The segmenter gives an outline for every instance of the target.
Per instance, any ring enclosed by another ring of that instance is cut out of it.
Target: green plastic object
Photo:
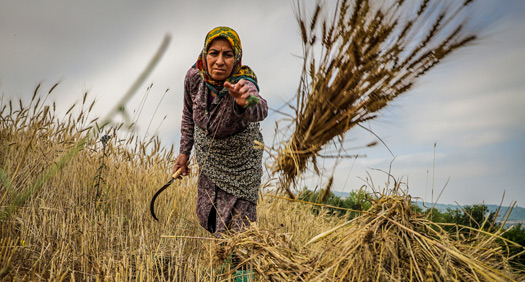
[[[247,105],[245,105],[245,109],[246,108],[250,107],[259,103],[259,98],[257,96],[251,95],[245,100],[247,101]]]
[[[255,281],[255,277],[254,273],[252,269],[249,269],[245,270],[239,270],[235,271],[235,276],[236,282],[250,282]]]

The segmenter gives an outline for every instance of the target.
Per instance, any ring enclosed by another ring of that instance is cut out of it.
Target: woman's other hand
[[[233,96],[235,100],[238,105],[243,107],[247,106],[248,102],[247,99],[250,95],[249,88],[247,84],[247,80],[241,79],[235,84],[231,84],[230,82],[224,82],[224,87],[228,90],[230,95]]]
[[[187,176],[189,173],[188,165],[189,155],[183,154],[182,153],[178,155],[174,168],[173,173],[174,173],[180,168],[182,172],[178,179],[181,179],[183,175],[184,176]]]

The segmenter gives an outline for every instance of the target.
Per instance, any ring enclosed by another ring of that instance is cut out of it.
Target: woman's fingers
[[[173,171],[173,174],[175,174],[179,168],[181,169],[181,173],[178,177],[178,179],[182,179],[182,176],[187,176],[188,174],[188,169],[186,165],[180,165],[176,164]]]
[[[240,79],[238,83],[235,84],[236,91],[240,93],[241,95],[247,92],[248,91],[248,87],[245,80],[244,79]]]
[[[247,85],[243,85],[239,92],[240,93],[244,96],[245,95],[249,95],[248,91],[249,89]]]
[[[240,79],[236,84],[229,83],[231,82],[226,82],[224,83],[224,87],[228,89],[228,90],[232,96],[236,97],[236,98],[242,95],[247,93],[249,88],[248,89],[248,85],[246,85],[246,81],[244,79]]]
[[[183,176],[187,176],[189,172],[188,169],[188,164],[189,156],[181,153],[177,158],[174,168],[173,172],[175,175],[175,173],[180,167],[181,171],[181,175],[177,178],[179,179],[181,179],[182,177]]]
[[[249,91],[249,87],[244,79],[240,79],[236,84],[231,84],[230,82],[226,82],[224,83],[224,87],[229,90],[230,95],[234,97],[237,104],[241,106],[245,106],[247,105],[247,101],[246,100],[250,95]]]
[[[235,89],[235,85],[230,83],[231,82],[226,82],[225,81],[224,86],[232,95],[233,93],[231,92],[238,92]]]

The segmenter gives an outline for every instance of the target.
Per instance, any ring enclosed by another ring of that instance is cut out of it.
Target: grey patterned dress
[[[211,98],[208,88],[196,69],[192,67],[187,73],[185,79],[184,102],[181,132],[180,153],[190,155],[195,146],[197,159],[200,168],[198,183],[197,213],[200,225],[212,233],[219,235],[229,230],[239,230],[250,221],[256,221],[256,211],[257,195],[260,184],[262,172],[262,150],[252,148],[254,139],[263,142],[258,123],[266,117],[268,112],[267,102],[259,94],[253,83],[247,81],[250,94],[259,97],[259,103],[246,109],[236,104],[234,98],[229,95]]]

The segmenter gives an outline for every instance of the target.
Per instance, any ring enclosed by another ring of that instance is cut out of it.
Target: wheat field
[[[76,105],[63,117],[57,117],[53,105],[43,105],[46,96],[37,89],[31,103],[25,104],[21,101],[10,101],[2,106],[0,132],[0,203],[2,212],[0,266],[1,281],[215,281],[214,266],[215,242],[212,236],[199,226],[195,213],[196,191],[196,174],[177,181],[157,199],[155,209],[160,221],[154,221],[149,212],[149,203],[153,193],[169,179],[174,160],[173,149],[164,147],[156,138],[145,140],[124,130],[121,124],[94,136],[77,152],[70,153],[96,124],[97,119],[90,119],[90,112],[93,106],[84,95],[83,105]],[[260,226],[284,234],[293,234],[295,243],[302,244],[339,219],[322,215],[314,216],[307,207],[264,197],[259,202],[258,213]],[[71,161],[64,162],[63,157],[72,153]]]
[[[445,258],[452,265],[461,265],[459,274],[479,276],[479,281],[518,281],[519,271],[510,267],[504,249],[495,244],[498,235],[478,233],[468,238],[454,238],[438,231],[427,232],[432,229],[425,219],[410,213],[410,197],[388,196],[377,199],[375,206],[351,223],[344,217],[329,215],[327,211],[312,212],[313,205],[284,200],[269,193],[261,193],[258,208],[258,222],[246,231],[218,240],[201,228],[195,215],[196,191],[196,167],[190,176],[178,180],[157,199],[155,209],[160,221],[154,221],[149,212],[149,202],[155,191],[169,180],[174,160],[173,147],[164,147],[156,137],[145,139],[130,132],[123,123],[97,131],[97,118],[89,117],[95,102],[89,102],[86,93],[80,105],[73,105],[64,117],[58,117],[53,104],[44,104],[53,88],[43,95],[37,86],[32,100],[28,103],[10,101],[1,105],[0,136],[0,204],[1,208],[0,247],[0,280],[5,281],[231,281],[233,271],[217,271],[226,252],[234,252],[256,271],[256,281],[387,281],[388,271],[382,268],[363,279],[366,267],[377,266],[373,261],[378,259],[380,267],[387,258],[413,270],[414,277],[399,277],[404,268],[395,269],[396,281],[449,281],[447,269],[428,275],[429,267],[440,267],[440,259]],[[415,254],[414,263],[396,255],[398,244],[415,244],[404,249]],[[406,238],[415,238],[429,248],[417,258],[420,246]],[[359,273],[348,272],[351,264],[361,265]],[[363,243],[373,248],[363,253],[359,246]],[[470,281],[460,277],[451,281]],[[385,214],[394,215],[391,219],[385,218]],[[461,251],[463,255],[454,254],[454,250]],[[371,238],[381,238],[377,243]],[[415,264],[422,262],[422,269]]]

